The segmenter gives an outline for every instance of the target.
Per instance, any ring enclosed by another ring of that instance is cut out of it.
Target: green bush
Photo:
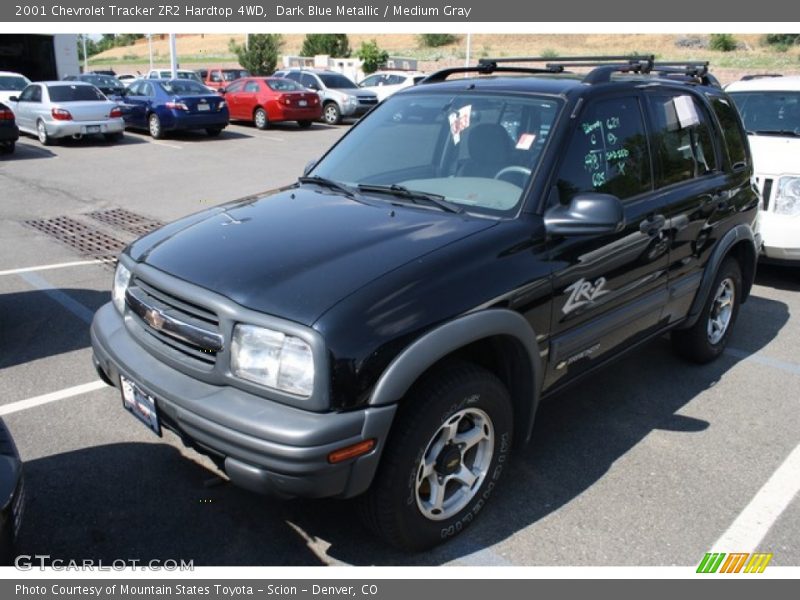
[[[764,44],[778,47],[779,51],[783,51],[791,45],[800,44],[800,34],[766,34],[762,40]]]
[[[302,56],[310,57],[318,55],[328,55],[333,58],[348,58],[351,54],[351,49],[349,44],[349,40],[346,34],[306,34],[301,51]]]
[[[437,33],[432,33],[430,34],[420,34],[419,39],[422,46],[432,48],[439,47],[454,43],[459,39],[455,34]]]
[[[236,44],[232,38],[229,43],[229,48],[237,57],[240,65],[254,75],[262,76],[271,75],[275,70],[284,38],[279,34],[249,34],[247,46]]]
[[[553,59],[558,57],[559,53],[555,50],[549,48],[545,49],[540,53],[543,58],[548,58]]]
[[[376,41],[374,39],[368,42],[366,41],[362,42],[360,48],[356,51],[356,55],[362,62],[361,68],[364,74],[368,75],[375,72],[386,63],[389,57],[388,52],[379,48]]]
[[[712,50],[723,52],[730,52],[736,50],[738,45],[737,41],[733,35],[725,33],[723,34],[711,34],[709,46]]]

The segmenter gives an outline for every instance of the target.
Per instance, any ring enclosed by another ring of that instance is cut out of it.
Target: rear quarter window
[[[722,128],[725,144],[731,165],[735,169],[747,166],[747,159],[745,135],[740,122],[736,109],[732,106],[732,102],[724,98],[714,96],[709,98],[713,109]]]

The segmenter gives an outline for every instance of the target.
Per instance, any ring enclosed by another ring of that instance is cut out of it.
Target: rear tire
[[[12,154],[15,150],[15,143],[14,141],[4,142],[1,146],[0,144],[0,149],[4,153]]]
[[[687,329],[672,331],[671,338],[673,347],[677,354],[693,362],[704,364],[714,360],[724,351],[738,315],[742,290],[742,278],[740,266],[734,258],[728,256],[721,264],[713,283],[708,297],[697,321],[693,326]]]
[[[302,121],[298,121],[298,126],[303,129],[306,129],[311,127],[312,125],[312,121],[308,120],[300,120]]]
[[[361,499],[362,517],[368,527],[391,544],[404,550],[419,551],[434,546],[463,531],[477,516],[496,487],[511,448],[513,411],[508,391],[495,375],[477,365],[453,363],[426,376],[412,391],[401,408],[384,451],[379,469],[370,489]]]
[[[49,146],[53,144],[53,140],[47,132],[46,126],[43,121],[39,120],[37,123],[37,137],[40,143],[45,146]]]
[[[206,132],[209,137],[215,137],[219,136],[222,130],[222,128],[206,128]]]
[[[152,138],[157,139],[163,139],[164,135],[160,119],[157,114],[153,113],[148,117],[148,131]]]
[[[262,108],[258,107],[254,112],[254,116],[253,117],[256,128],[260,130],[265,130],[269,128],[269,120],[266,111]]]

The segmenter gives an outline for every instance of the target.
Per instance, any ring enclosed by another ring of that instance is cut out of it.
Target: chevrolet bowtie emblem
[[[144,320],[154,329],[160,331],[163,327],[165,320],[164,316],[156,309],[148,309],[144,316]]]

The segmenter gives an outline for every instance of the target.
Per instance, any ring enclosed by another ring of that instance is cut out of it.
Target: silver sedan
[[[54,139],[66,137],[80,138],[85,135],[100,134],[112,142],[121,139],[124,129],[123,113],[119,105],[109,100],[94,86],[88,83],[73,81],[32,82],[18,96],[10,99],[9,105],[14,113],[20,131],[37,136],[42,145],[49,145]]]

